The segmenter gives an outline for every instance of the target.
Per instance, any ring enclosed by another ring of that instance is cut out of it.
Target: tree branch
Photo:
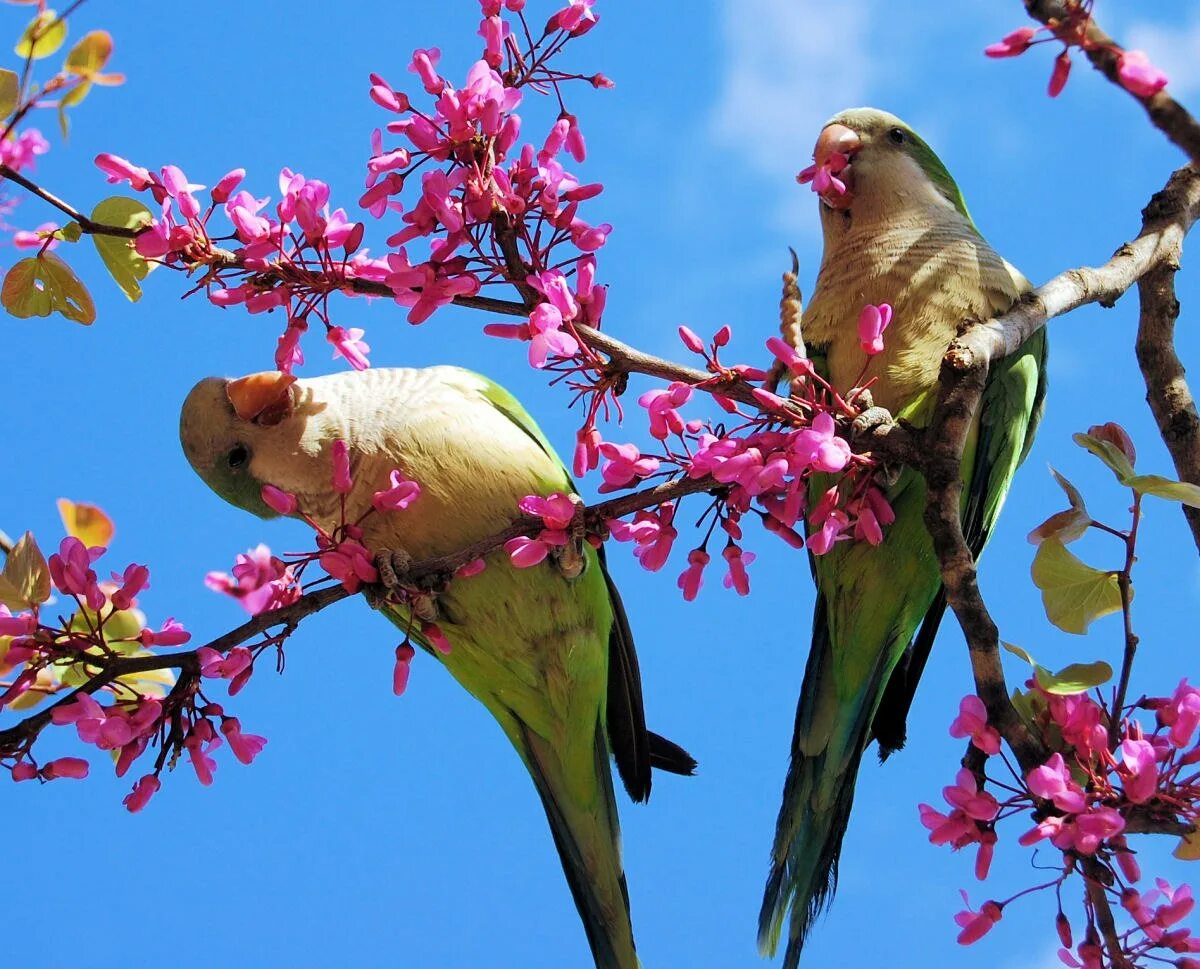
[[[1138,283],[1141,309],[1136,344],[1137,357],[1146,386],[1146,398],[1180,480],[1200,485],[1200,416],[1187,382],[1184,368],[1175,350],[1174,333],[1180,306],[1175,294],[1174,276],[1179,267],[1182,238],[1171,242],[1171,250],[1161,263],[1141,278]],[[1200,510],[1184,504],[1182,510],[1200,551]]]
[[[1200,125],[1189,111],[1171,97],[1165,89],[1150,97],[1142,97],[1126,90],[1118,77],[1119,55],[1122,47],[1090,18],[1084,30],[1084,52],[1093,66],[1142,105],[1153,125],[1161,131],[1195,163],[1200,163]],[[1052,27],[1078,16],[1078,4],[1073,0],[1025,0],[1025,6],[1029,16]]]
[[[1143,228],[1135,239],[1120,247],[1109,262],[1098,268],[1084,267],[1068,270],[1020,299],[1011,310],[986,322],[970,324],[951,345],[942,361],[938,402],[926,438],[926,459],[923,470],[929,486],[925,520],[937,555],[948,600],[967,638],[977,693],[988,708],[988,718],[1010,744],[1024,772],[1044,762],[1046,752],[1018,716],[1011,703],[1000,658],[998,629],[979,593],[975,564],[961,529],[962,457],[991,365],[1019,347],[1052,318],[1094,301],[1109,307],[1138,280],[1176,254],[1178,242],[1200,215],[1200,173],[1188,165],[1177,171],[1143,211]]]

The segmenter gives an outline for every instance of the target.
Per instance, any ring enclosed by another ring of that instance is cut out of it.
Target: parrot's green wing
[[[903,744],[906,717],[947,602],[923,519],[927,487],[917,471],[905,468],[886,495],[897,516],[881,547],[871,548],[862,543],[840,543],[825,556],[809,558],[818,586],[811,645],[795,722],[791,763],[786,781],[759,925],[760,948],[772,952],[781,936],[786,913],[792,909],[784,967],[796,966],[807,929],[836,886],[838,855],[853,801],[854,779],[869,738],[878,739],[882,758]],[[968,468],[962,511],[964,535],[977,557],[990,536],[1017,467],[1029,452],[1045,396],[1045,336],[1040,331],[1015,354],[999,362],[990,373],[963,465]],[[928,422],[937,389],[915,398],[899,415],[919,426]],[[822,355],[819,347],[812,350],[814,364],[821,373]],[[906,590],[903,596],[888,595],[882,584]],[[810,500],[829,484],[814,480]]]
[[[1015,354],[1000,361],[991,371],[980,404],[980,415],[971,472],[965,483],[962,517],[963,535],[976,561],[989,540],[1017,468],[1027,456],[1045,407],[1047,344],[1044,330],[1039,331]],[[891,677],[872,726],[882,760],[903,746],[906,736],[906,720],[947,604],[944,586],[940,588],[915,638]]]
[[[646,801],[650,795],[652,767],[688,777],[694,773],[697,763],[684,749],[646,728],[640,670],[631,629],[621,598],[608,570],[604,550],[602,546],[597,553],[613,609],[614,620],[609,641],[609,667],[606,718],[609,745],[626,791],[635,802]],[[516,398],[504,388],[482,376],[477,375],[485,385],[482,396],[538,444],[545,453],[557,461],[556,453],[541,429]],[[573,492],[579,491],[564,466],[563,470],[564,486]]]

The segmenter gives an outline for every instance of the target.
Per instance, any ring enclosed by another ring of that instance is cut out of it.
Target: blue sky
[[[417,657],[408,694],[391,696],[392,629],[357,600],[308,620],[291,642],[283,678],[263,669],[230,707],[270,744],[250,769],[221,754],[215,785],[203,790],[183,767],[141,815],[128,816],[119,802],[128,789],[96,758],[89,781],[2,787],[10,834],[9,879],[23,897],[86,912],[14,930],[6,947],[13,965],[84,969],[109,963],[254,966],[559,967],[588,965],[587,949],[533,787],[493,721],[427,657]],[[705,333],[733,324],[736,356],[753,360],[775,327],[779,275],[794,244],[809,291],[821,251],[814,198],[794,183],[824,117],[866,102],[905,116],[935,147],[960,184],[982,233],[1036,283],[1078,263],[1098,264],[1138,229],[1140,208],[1182,159],[1143,119],[1137,105],[1079,63],[1062,97],[1047,100],[1048,49],[998,64],[979,51],[1025,20],[1020,3],[949,7],[935,2],[735,0],[684,5],[601,2],[602,25],[577,45],[573,63],[616,79],[613,92],[572,92],[590,146],[585,175],[607,185],[591,212],[617,227],[601,255],[600,279],[611,284],[606,327],[641,348],[679,357],[678,323]],[[201,577],[261,540],[278,550],[305,548],[309,537],[296,522],[261,523],[220,502],[192,475],[177,445],[177,407],[197,378],[268,368],[279,322],[180,299],[184,281],[163,271],[150,278],[140,304],[128,304],[83,247],[66,255],[92,285],[100,319],[88,330],[60,320],[0,320],[9,341],[10,463],[0,485],[1,528],[58,544],[57,496],[100,503],[118,522],[111,567],[142,561],[153,571],[142,605],[154,623],[175,614],[203,641],[241,622],[238,607],[202,588]],[[274,194],[280,166],[326,180],[348,209],[359,195],[370,130],[384,119],[366,95],[369,70],[416,91],[404,69],[413,48],[440,44],[448,76],[461,77],[478,52],[476,2],[206,5],[90,2],[72,24],[73,37],[98,26],[113,32],[125,87],[96,91],[75,115],[71,141],[39,161],[38,178],[86,211],[109,192],[89,159],[107,150],[153,168],[172,162],[206,185],[241,164],[256,195]],[[651,727],[690,748],[702,765],[695,779],[659,778],[649,806],[622,805],[625,858],[639,949],[646,967],[755,967],[754,927],[806,650],[812,593],[803,557],[757,535],[750,599],[724,591],[714,571],[696,604],[683,603],[674,585],[683,561],[648,576],[619,545],[610,553],[639,645]],[[962,635],[947,621],[911,718],[909,747],[885,766],[863,765],[836,904],[812,935],[806,962],[1041,969],[1055,964],[1052,903],[1040,897],[1012,905],[993,934],[968,950],[954,943],[959,886],[977,903],[1034,883],[1029,853],[1003,838],[988,885],[974,883],[970,858],[928,846],[915,803],[938,803],[963,748],[946,731],[969,681]],[[1049,413],[983,564],[981,584],[1004,635],[1049,665],[1119,656],[1120,620],[1100,620],[1086,641],[1050,627],[1029,578],[1028,530],[1064,504],[1045,467],[1051,462],[1083,488],[1095,513],[1120,524],[1126,499],[1069,434],[1112,418],[1131,429],[1144,470],[1170,473],[1147,412],[1132,347],[1137,305],[1129,298],[1112,310],[1088,309],[1052,325]],[[366,327],[375,365],[459,364],[487,372],[518,394],[563,451],[579,421],[516,346],[482,337],[486,315],[453,309],[414,329],[390,303],[344,302],[339,323]],[[1175,508],[1149,501],[1134,618],[1143,643],[1133,690],[1169,691],[1194,663],[1198,577],[1193,548]],[[1200,20],[1168,2],[1098,2],[1098,16],[1169,69],[1185,102],[1200,90]],[[1186,270],[1179,278],[1185,363],[1200,347],[1186,320],[1200,293]],[[336,369],[320,341],[310,341],[308,375]],[[17,214],[30,227],[54,215],[29,199]],[[27,10],[5,9],[0,29],[15,37]],[[1096,565],[1116,563],[1115,547],[1085,544]]]

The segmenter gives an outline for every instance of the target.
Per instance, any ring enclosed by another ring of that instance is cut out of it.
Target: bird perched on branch
[[[453,553],[501,531],[514,520],[523,496],[574,492],[568,473],[531,417],[505,389],[474,373],[446,366],[423,369],[374,369],[299,380],[275,371],[232,380],[209,377],[195,386],[182,408],[181,439],[186,456],[201,478],[222,498],[263,518],[275,514],[261,496],[268,483],[295,497],[301,513],[330,533],[342,521],[362,519],[362,544],[373,551],[389,550],[417,562]],[[609,759],[611,753],[630,798],[644,802],[651,790],[651,766],[690,775],[696,765],[686,751],[646,730],[638,665],[628,621],[600,551],[577,539],[573,554],[518,570],[502,550],[488,555],[484,571],[403,605],[384,598],[379,606],[392,621],[440,659],[452,675],[492,713],[521,757],[537,788],[598,969],[637,969]],[[388,489],[389,475],[396,469],[421,487],[413,507],[400,512],[371,511],[373,493]],[[332,450],[339,439],[347,443],[352,479],[344,495],[332,485]],[[435,619],[450,649],[434,651],[411,612]]]
[[[820,132],[809,176],[819,196],[824,250],[814,292],[802,320],[803,338],[818,372],[846,392],[862,372],[864,357],[857,320],[865,305],[891,304],[894,314],[883,349],[869,364],[874,403],[920,427],[931,421],[941,360],[963,321],[988,318],[1007,311],[1031,284],[988,245],[972,222],[960,190],[933,150],[903,120],[882,111],[861,107],[834,116]],[[906,467],[886,492],[896,518],[878,547],[864,542],[838,542],[827,554],[810,558],[817,589],[811,646],[797,710],[791,754],[759,922],[759,948],[773,955],[787,921],[786,969],[797,966],[806,935],[836,886],[838,860],[862,755],[873,738],[883,759],[903,745],[908,709],[946,606],[937,560],[923,521],[927,486],[918,472]],[[1015,471],[1029,450],[1045,397],[1045,336],[1041,330],[1012,355],[993,365],[963,460],[963,533],[976,557],[989,539]],[[811,505],[830,482],[813,484]]]

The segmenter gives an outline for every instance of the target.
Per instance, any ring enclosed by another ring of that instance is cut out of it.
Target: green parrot
[[[450,366],[421,369],[374,369],[299,380],[274,371],[233,380],[206,378],[191,391],[181,411],[181,440],[187,459],[200,476],[222,499],[264,518],[275,515],[260,496],[267,483],[297,496],[299,511],[329,530],[339,524],[341,496],[332,486],[331,443],[338,438],[348,443],[354,488],[345,496],[345,520],[354,521],[370,509],[373,492],[385,490],[393,468],[419,484],[422,492],[413,506],[399,513],[372,512],[362,521],[363,544],[373,551],[403,551],[416,561],[452,553],[502,530],[514,519],[522,496],[574,492],[570,477],[539,428],[512,395],[482,376]],[[518,570],[501,549],[488,555],[481,574],[453,581],[430,603],[451,649],[445,656],[421,642],[496,719],[534,780],[598,969],[638,969],[626,885],[620,857],[618,816],[608,760],[611,752],[629,796],[643,802],[651,790],[651,766],[690,775],[696,764],[684,750],[646,730],[639,672],[628,622],[601,552],[581,542],[570,567],[563,558]],[[382,611],[402,630],[415,626],[407,609],[383,602]]]
[[[815,289],[803,316],[803,338],[816,368],[843,392],[855,384],[865,361],[856,323],[863,305],[889,303],[895,319],[885,334],[885,349],[870,361],[873,402],[919,427],[928,425],[935,404],[940,361],[964,319],[985,319],[1008,310],[1031,284],[985,242],[970,217],[960,190],[932,149],[901,119],[877,109],[860,108],[837,114],[821,131],[814,154],[815,164],[838,178],[818,183],[824,247]],[[817,593],[811,644],[796,715],[791,754],[759,921],[759,949],[773,956],[790,910],[784,967],[794,969],[811,923],[836,888],[838,861],[862,754],[874,738],[882,760],[904,744],[907,713],[946,606],[938,565],[923,519],[927,488],[919,472],[906,468],[885,492],[896,516],[881,545],[840,541],[826,555],[810,557]],[[989,538],[1017,467],[1026,457],[1044,405],[1046,349],[1044,331],[992,368],[963,461],[963,531],[976,557]],[[830,484],[826,479],[812,483],[810,503]]]

